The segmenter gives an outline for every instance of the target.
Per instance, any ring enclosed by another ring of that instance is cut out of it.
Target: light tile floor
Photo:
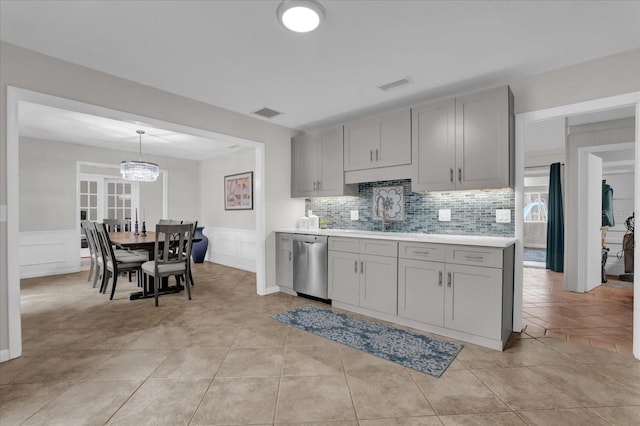
[[[161,297],[157,309],[151,300],[128,301],[128,295],[135,287],[123,281],[113,302],[86,283],[86,273],[22,280],[23,357],[0,364],[0,425],[136,425],[291,424],[387,426],[402,425],[640,425],[640,362],[627,355],[549,337],[515,333],[504,353],[467,344],[442,377],[434,378],[270,320],[269,316],[311,302],[279,293],[262,297],[255,295],[255,274],[207,263],[193,266],[196,280],[192,300],[187,302],[185,293]],[[528,281],[542,278],[528,274]]]

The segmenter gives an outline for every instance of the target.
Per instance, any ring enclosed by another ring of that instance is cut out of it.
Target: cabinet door
[[[310,197],[316,195],[317,184],[318,180],[319,161],[318,154],[319,138],[317,134],[308,133],[297,137],[292,140],[292,175],[291,179],[292,185],[292,197]]]
[[[412,190],[419,191],[451,190],[455,188],[456,158],[455,123],[455,102],[452,98],[447,100],[428,104],[412,108],[412,135],[414,147],[414,152],[418,165],[417,180],[412,180]]]
[[[284,234],[278,233],[276,240],[276,285],[292,288],[293,286],[293,252],[292,254],[293,243],[291,234]]]
[[[319,143],[320,167],[317,191],[317,196],[331,196],[344,195],[344,175],[343,152],[343,126],[333,126],[319,131]]]
[[[360,306],[393,315],[397,315],[397,257],[387,257],[360,254],[360,269],[361,273],[360,290]]]
[[[444,314],[444,263],[403,259],[399,259],[398,268],[398,316],[409,319],[442,327]]]
[[[444,326],[456,330],[497,340],[501,340],[502,296],[502,269],[446,264],[447,280],[445,295],[445,307]]]
[[[359,259],[359,255],[354,253],[328,251],[328,282],[329,298],[335,301],[357,306],[359,305],[359,284],[360,278]]]
[[[375,148],[379,143],[379,134],[377,134],[374,117],[367,117],[356,121],[344,124],[344,171],[365,169],[375,167]]]
[[[379,146],[374,148],[373,158],[375,162],[375,167],[381,167],[411,164],[412,159],[411,144],[411,109],[404,109],[406,110],[395,111],[377,116],[376,119],[377,132],[379,135]]]
[[[474,189],[503,188],[510,186],[510,151],[511,147],[510,132],[510,98],[509,90],[507,86],[456,98],[456,189]]]

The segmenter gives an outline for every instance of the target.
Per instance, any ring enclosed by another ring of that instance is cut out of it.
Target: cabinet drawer
[[[328,250],[333,251],[337,251],[353,253],[360,253],[360,246],[359,239],[355,238],[333,237],[328,237]]]
[[[383,256],[392,257],[398,257],[398,242],[396,241],[385,240],[369,239],[360,239],[359,248],[360,253],[363,254]]]
[[[503,268],[503,250],[499,248],[480,247],[470,246],[448,246],[446,250],[446,262],[448,263],[479,266],[497,268]]]
[[[414,242],[399,242],[399,252],[398,257],[408,259],[433,261],[440,262],[444,262],[445,258],[445,251],[447,247],[446,245],[438,244],[420,243]]]
[[[283,244],[288,246],[292,246],[292,235],[294,234],[282,233],[277,233],[277,239],[278,243]]]

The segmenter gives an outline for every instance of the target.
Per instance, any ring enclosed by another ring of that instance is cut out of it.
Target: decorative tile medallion
[[[373,220],[382,221],[402,221],[405,219],[404,198],[404,190],[403,186],[395,186],[391,187],[385,187],[373,188]]]

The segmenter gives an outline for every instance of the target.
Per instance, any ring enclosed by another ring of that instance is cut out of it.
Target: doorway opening
[[[36,104],[131,123],[140,124],[212,140],[221,139],[249,148],[253,148],[255,153],[254,188],[255,231],[257,243],[255,248],[256,268],[256,290],[258,294],[267,294],[265,251],[265,199],[264,195],[265,163],[265,148],[263,143],[221,134],[215,132],[101,107],[32,91],[8,86],[7,92],[7,204],[12,207],[7,211],[7,244],[11,247],[19,247],[20,239],[19,180],[20,125],[19,114],[21,104]],[[18,250],[10,250],[7,254],[7,270],[8,286],[7,297],[2,303],[7,314],[8,334],[8,350],[0,352],[0,361],[18,357],[22,352],[22,340],[20,310],[20,259]],[[77,215],[75,235],[80,235],[80,210],[76,209]],[[79,197],[79,188],[75,192]],[[75,247],[79,244],[75,238]]]
[[[635,129],[634,180],[635,188],[640,188],[638,140],[639,127],[637,118],[640,110],[640,91],[627,94],[521,114],[516,115],[516,237],[518,241],[516,248],[516,285],[514,289],[514,330],[522,327],[522,289],[524,238],[524,213],[524,194],[525,158],[524,149],[527,137],[525,130],[526,125],[553,119],[566,120],[566,118],[588,113],[609,111],[629,106],[634,112],[636,119],[634,125]],[[579,271],[579,230],[577,220],[565,220],[565,271],[562,278],[565,289],[571,290],[577,287]],[[575,219],[578,215],[578,192],[574,191],[565,191],[565,217]],[[633,311],[633,356],[640,359],[640,310],[636,306]],[[578,177],[578,166],[569,158],[567,162],[566,188],[575,188]],[[635,285],[634,290],[634,299],[640,296],[640,286]],[[633,202],[634,210],[638,210],[640,206],[640,201],[636,198]],[[639,256],[636,252],[634,259],[637,264]]]

